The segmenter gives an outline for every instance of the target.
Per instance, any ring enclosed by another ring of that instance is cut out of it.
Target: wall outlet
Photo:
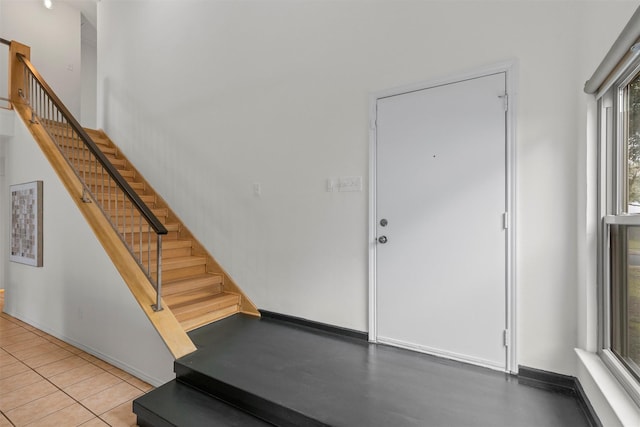
[[[346,177],[340,177],[339,181],[338,186],[340,192],[355,192],[362,191],[362,176],[348,176]]]

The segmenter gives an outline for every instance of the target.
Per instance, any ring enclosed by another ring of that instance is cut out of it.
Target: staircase
[[[163,224],[169,232],[163,237],[162,248],[162,296],[165,306],[170,309],[186,332],[242,311],[254,312],[254,307],[230,280],[191,234],[168,206],[108,137],[103,131],[85,129],[98,147]],[[117,210],[127,206],[120,200],[116,200],[116,193],[95,174],[95,164],[85,160],[90,157],[86,147],[78,148],[77,143],[60,132],[52,131],[55,127],[49,126],[49,131],[54,133],[58,144],[85,181],[97,200],[103,201],[103,212],[115,224],[117,216]],[[146,231],[140,227],[140,218],[116,226],[120,234],[133,236],[132,252],[142,254],[143,262],[156,261],[157,255],[155,240],[147,238]],[[152,274],[154,281],[156,275]]]
[[[29,60],[31,48],[12,40],[9,51],[9,80],[12,106],[32,135],[139,304],[175,358],[179,358],[197,350],[187,332],[237,313],[260,317],[257,308],[185,226],[178,217],[103,131],[83,129]]]

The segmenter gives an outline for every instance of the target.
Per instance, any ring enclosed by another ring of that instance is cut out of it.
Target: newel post
[[[10,56],[9,73],[9,95],[12,102],[22,102],[21,98],[19,94],[19,88],[23,91],[26,97],[27,91],[25,78],[25,74],[23,71],[24,64],[19,60],[17,54],[21,54],[25,56],[26,59],[30,59],[30,47],[12,40],[9,49]]]

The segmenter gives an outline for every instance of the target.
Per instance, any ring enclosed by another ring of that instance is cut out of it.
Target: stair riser
[[[150,208],[152,213],[160,219],[162,220],[166,219],[166,218],[168,214],[167,209],[159,208]],[[115,209],[107,209],[104,211],[107,216],[116,218],[115,217],[116,213]],[[121,215],[121,212],[118,212],[118,215]]]
[[[97,173],[91,169],[87,171],[78,171],[81,178],[86,179],[100,180],[106,177],[106,171],[104,174],[99,172]],[[134,179],[135,175],[134,171],[130,170],[123,170],[119,169],[118,172],[125,180]]]
[[[196,318],[183,321],[180,322],[181,326],[188,332],[198,328],[205,325],[218,321],[236,314],[240,311],[238,306],[231,306],[206,315],[202,318]]]
[[[214,289],[210,288],[205,288],[182,293],[180,294],[167,295],[163,293],[163,297],[166,303],[172,310],[180,306],[187,305],[206,298],[211,299],[217,297],[220,293]],[[223,305],[225,306],[216,309],[227,307],[227,305]],[[232,305],[237,305],[237,301],[236,303]],[[214,308],[213,311],[217,311]]]
[[[78,142],[78,136],[68,128],[58,128],[47,126],[47,131],[57,139],[64,141],[69,141],[75,144],[79,143]],[[89,138],[98,145],[111,145],[108,139],[98,136],[94,136],[89,133]]]
[[[137,209],[131,209],[132,204],[128,201],[122,202],[122,194],[119,195],[119,200],[113,200],[113,196],[109,200],[108,195],[104,195],[100,193],[96,193],[97,200],[102,204],[106,216],[113,218],[118,217],[120,222],[122,222],[122,217],[126,215],[126,223],[127,225],[131,223],[132,211],[133,213],[133,219],[136,225],[141,215]],[[152,212],[155,210],[154,206],[154,201],[144,197],[142,200]],[[162,215],[155,215],[161,218],[167,218],[160,213]]]
[[[124,238],[125,242],[133,247],[138,247],[139,242],[141,241],[145,243],[151,242],[151,244],[155,246],[157,241],[157,234],[153,231],[149,232],[145,230],[140,231],[140,228],[134,228],[132,232],[130,228],[118,227],[116,229],[120,235]],[[177,240],[178,236],[178,231],[169,231],[166,235],[162,235],[162,240]]]
[[[162,251],[163,257],[163,261],[171,258],[182,257],[186,257],[191,255],[191,248],[178,248],[180,249],[167,250],[163,249]],[[149,258],[153,261],[157,260],[157,254],[154,248],[150,253],[147,251],[143,251],[142,255],[142,259],[145,263]],[[139,250],[134,254],[139,255]]]
[[[188,240],[184,241],[173,242],[169,244],[163,246],[163,250],[174,249],[189,248],[190,251],[193,243]],[[147,242],[142,242],[142,250],[147,251],[149,243]],[[151,242],[151,250],[155,252],[156,246],[155,242]],[[140,249],[137,245],[136,250]]]
[[[85,179],[85,183],[93,190],[108,192],[110,187],[112,192],[119,186],[113,180],[109,179],[106,176],[102,178],[98,177],[89,177]],[[144,183],[140,182],[132,181],[127,180],[127,182],[136,192],[143,193],[145,188]]]
[[[77,149],[84,148],[84,143],[76,137],[69,137],[70,133],[57,132],[53,132],[49,131],[51,135],[55,138],[57,144],[61,146],[70,147]],[[95,138],[91,138],[93,141],[100,149],[105,148],[112,148],[107,140]]]
[[[88,170],[96,171],[96,167],[99,172],[102,167],[95,157],[87,152],[88,153],[84,156],[80,153],[73,153],[75,152],[65,153],[63,150],[63,154],[67,159],[76,169],[90,171]],[[107,160],[114,166],[118,169],[125,169],[127,162],[123,159],[118,159],[111,156],[107,156]]]
[[[95,162],[90,165],[84,168],[82,162],[72,162],[73,167],[82,177],[86,177],[97,180],[107,180],[110,176],[107,170],[100,165],[96,166]],[[128,178],[134,178],[135,176],[133,171],[127,169],[121,165],[113,165],[118,174],[120,174],[125,180]]]
[[[130,247],[136,247],[140,242],[140,233],[134,233],[133,236],[128,232],[126,236],[125,243]],[[171,231],[162,236],[163,241],[176,240],[178,239],[178,233]],[[155,233],[151,233],[150,238],[151,244],[155,245],[157,240]],[[142,233],[142,240],[145,244],[149,242],[148,233]]]
[[[96,200],[101,206],[104,211],[112,211],[113,215],[108,215],[114,223],[117,215],[119,225],[123,225],[123,217],[126,217],[126,222],[124,222],[128,227],[131,223],[132,210],[134,219],[140,215],[138,210],[134,208],[130,202],[126,202],[105,200],[101,199],[100,195],[96,195]],[[154,204],[149,202],[145,202],[148,208],[153,208]]]
[[[206,268],[205,264],[200,266],[194,266],[176,269],[168,270],[163,269],[163,280],[166,281],[175,280],[206,273]],[[154,280],[155,279],[155,275],[153,275]]]
[[[163,288],[163,294],[168,296],[185,292],[189,292],[196,291],[200,289],[211,289],[217,292],[223,292],[222,277],[211,275],[205,280],[189,281],[185,283],[171,283],[165,282],[165,286]]]
[[[85,147],[79,147],[75,145],[60,143],[58,140],[57,144],[59,148],[67,158],[89,158],[90,154],[90,150]],[[104,146],[98,146],[99,150],[109,158],[115,158],[117,154],[117,150],[115,148]]]
[[[217,320],[221,319],[220,315],[230,315],[236,313],[238,310],[238,304],[233,304],[220,307],[213,309],[207,309],[195,310],[187,314],[183,315],[176,314],[176,317],[181,323],[186,330],[190,329],[187,325],[190,320],[197,321],[197,317],[209,314],[213,316]]]
[[[207,291],[211,293],[211,294],[215,294],[223,292],[223,286],[220,284],[213,285],[209,285],[207,286],[190,288],[190,289],[175,293],[165,292],[163,287],[163,297],[168,298],[166,301],[168,305],[174,305],[179,304],[184,302],[185,298],[180,297],[172,298],[173,296],[177,296],[186,293],[202,291]]]
[[[138,217],[133,217],[133,223],[134,231],[139,231],[139,227],[142,226],[142,230],[145,231],[148,224],[149,223],[145,220]],[[131,216],[129,214],[130,210],[125,213],[127,213],[126,222],[127,230],[130,231],[132,224]],[[123,224],[123,216],[118,216],[118,224]],[[115,224],[116,217],[114,216],[109,216],[111,222]],[[165,222],[162,218],[158,218],[162,224]]]
[[[82,151],[78,152],[77,150],[63,150],[62,151],[66,158],[70,160],[73,164],[82,164],[82,162],[90,164],[94,167],[96,162],[92,154],[87,150]],[[122,166],[126,164],[126,160],[117,158],[112,154],[105,154],[108,160],[115,166]]]
[[[174,365],[174,370],[178,381],[200,390],[219,399],[278,426],[287,427],[325,427],[325,424],[270,400],[245,391],[230,384],[205,375],[182,364],[177,360]]]
[[[101,193],[99,192],[95,194],[98,200],[111,201],[113,203],[117,202],[121,204],[125,203],[130,206],[129,202],[125,199],[123,203],[123,195],[122,191],[114,192],[110,192],[106,191]],[[140,199],[147,204],[151,204],[155,202],[155,197],[152,195],[139,195]]]
[[[63,134],[57,134],[53,133],[52,135],[55,137],[56,143],[60,146],[68,147],[73,148],[78,150],[83,149],[88,149],[81,140],[80,142],[77,138],[71,138],[67,135]],[[92,140],[100,150],[104,149],[117,151],[116,147],[111,145],[107,140],[96,138],[91,138]]]

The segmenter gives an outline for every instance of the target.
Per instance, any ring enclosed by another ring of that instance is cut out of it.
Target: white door
[[[505,73],[502,72],[449,84],[378,99],[376,119],[376,182],[375,186],[377,242],[375,251],[376,279],[376,337],[377,341],[503,370],[507,370],[505,341],[506,315],[506,264],[507,244],[504,215],[507,210],[506,153]]]

